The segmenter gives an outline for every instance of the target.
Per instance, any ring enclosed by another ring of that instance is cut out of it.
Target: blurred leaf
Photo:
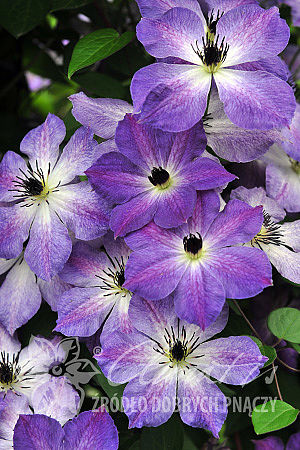
[[[70,9],[80,7],[92,2],[94,0],[52,0],[51,3],[51,11],[59,10],[64,9]]]
[[[300,345],[298,344],[296,344],[292,343],[292,347],[300,354]]]
[[[55,63],[53,59],[46,53],[38,47],[34,45],[30,42],[25,42],[23,49],[23,59],[22,61],[23,67],[29,66],[28,70],[33,73],[42,77],[52,79],[50,80],[61,82],[65,82],[69,83],[67,79],[63,74],[59,67]]]
[[[144,450],[180,450],[183,448],[184,436],[183,428],[182,424],[177,416],[173,415],[167,422],[160,426],[155,428],[143,428],[141,436],[141,449]]]
[[[0,24],[16,38],[30,31],[41,22],[42,22],[49,11],[51,5],[50,0],[1,0],[0,5]]]
[[[87,35],[78,41],[74,49],[69,66],[68,73],[69,78],[78,70],[88,66],[109,56],[126,46],[134,37],[134,32],[128,31],[120,36],[118,32],[112,29],[106,28],[108,29],[101,29]]]
[[[73,76],[73,80],[80,85],[80,87],[88,91],[93,94],[95,94],[100,97],[104,97],[124,99],[127,91],[125,87],[118,81],[111,77],[107,75],[93,72],[88,72],[86,73]]]
[[[277,355],[275,348],[272,347],[267,345],[262,344],[262,342],[257,338],[253,336],[248,336],[258,345],[259,349],[264,356],[268,357],[268,361],[264,364],[264,368],[265,367],[269,365],[276,359]]]
[[[254,428],[256,434],[262,434],[274,431],[288,426],[296,420],[299,410],[294,408],[287,403],[279,400],[275,400],[265,404],[259,405],[255,408],[252,414],[252,420]]]
[[[274,311],[272,311],[268,318],[268,326],[270,330],[273,334],[279,338],[284,339],[290,342],[296,343],[300,343],[300,310],[293,308],[280,308]]]

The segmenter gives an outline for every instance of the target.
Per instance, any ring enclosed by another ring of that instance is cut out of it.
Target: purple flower
[[[283,449],[290,450],[296,450],[300,448],[300,433],[296,433],[291,435],[287,443],[286,448],[285,446],[281,439],[281,438],[274,436],[270,436],[264,439],[260,440],[254,440],[251,442],[253,442],[255,446],[255,450],[285,450]]]
[[[97,142],[93,138],[92,130],[82,128],[78,129],[65,148],[59,159],[59,146],[65,137],[65,127],[62,121],[54,115],[49,114],[45,122],[28,133],[21,143],[21,151],[28,156],[29,160],[27,165],[22,157],[12,152],[7,152],[0,165],[0,199],[3,203],[0,209],[0,257],[9,259],[18,257],[23,249],[23,243],[29,238],[24,255],[25,260],[33,272],[39,277],[48,281],[60,271],[71,253],[72,243],[68,233],[68,229],[74,232],[76,237],[83,240],[93,239],[104,234],[108,226],[108,205],[91,188],[88,182],[73,182],[76,176],[81,174],[94,163],[99,155]]]
[[[38,448],[50,448],[54,450],[71,450],[78,449],[93,450],[97,449],[106,450],[117,450],[118,446],[118,432],[113,420],[104,408],[98,410],[82,412],[79,416],[66,424],[63,429],[58,421],[45,415],[36,414],[32,415],[20,415],[17,423],[15,427],[13,439],[14,449],[19,450]]]
[[[125,281],[124,269],[131,251],[121,238],[114,240],[111,232],[103,238],[104,250],[97,250],[84,243],[75,243],[71,256],[60,275],[63,280],[76,286],[62,295],[58,303],[58,320],[55,330],[69,336],[92,336],[103,325],[101,340],[117,330],[128,334],[132,329],[128,314],[129,304],[133,293],[122,287]]]
[[[67,420],[76,414],[79,402],[79,397],[77,392],[69,383],[67,377],[56,378],[50,374],[51,367],[65,361],[66,353],[60,344],[60,338],[56,337],[52,340],[48,340],[43,338],[34,337],[28,346],[22,349],[20,344],[16,338],[10,336],[4,328],[0,324],[0,346],[1,350],[0,369],[0,395],[2,399],[10,392],[17,396],[21,395],[26,397],[29,405],[39,411],[53,413],[61,421]],[[57,408],[57,401],[61,405]],[[56,413],[52,412],[56,409]]]
[[[231,198],[242,200],[252,206],[256,206],[261,205],[263,208],[264,220],[260,231],[249,241],[248,245],[254,247],[258,248],[265,252],[271,262],[282,276],[295,283],[300,284],[300,219],[293,222],[287,222],[283,224],[277,223],[284,219],[285,215],[285,211],[273,200],[267,197],[263,188],[255,188],[248,190],[242,186],[231,193]]]
[[[212,88],[210,95],[210,99],[207,113],[203,118],[204,129],[207,136],[207,143],[218,156],[229,161],[242,162],[246,162],[254,160],[264,155],[274,142],[282,142],[282,136],[278,130],[250,130],[238,127],[231,122],[224,112],[224,107],[218,96],[217,88]]]
[[[200,9],[196,12],[185,8],[172,8],[156,19],[143,18],[137,27],[137,36],[149,53],[162,61],[140,69],[133,77],[131,89],[135,112],[141,112],[141,120],[155,127],[170,131],[182,131],[190,128],[201,119],[206,110],[208,96],[212,83],[216,85],[226,114],[233,123],[243,128],[254,129],[270,129],[288,126],[292,120],[296,104],[292,88],[286,82],[288,70],[282,75],[282,61],[277,56],[287,45],[289,38],[289,26],[280,18],[278,8],[272,8],[267,11],[256,5],[243,5],[224,13],[219,10],[217,15],[212,15],[206,20]]]
[[[140,230],[129,235],[125,240],[134,251],[130,256],[125,271],[125,288],[149,300],[159,300],[174,292],[175,310],[180,318],[196,324],[204,329],[214,322],[222,309],[226,297],[238,299],[251,297],[256,295],[272,283],[271,276],[271,267],[266,256],[262,251],[235,245],[247,242],[258,233],[262,226],[263,218],[261,207],[253,208],[238,200],[230,201],[223,211],[219,213],[220,203],[218,195],[212,191],[198,193],[197,203],[193,214],[186,225],[174,230],[162,230],[153,222]]]
[[[296,82],[300,80],[300,57],[299,48],[297,45],[289,44],[286,48],[282,54],[282,57],[286,63],[289,67],[292,77],[292,81]]]
[[[216,438],[227,416],[226,397],[210,378],[214,378],[220,382],[238,385],[250,382],[257,376],[266,359],[260,352],[255,343],[248,337],[231,337],[207,341],[213,336],[221,331],[227,323],[228,311],[226,305],[215,322],[203,332],[200,328],[182,321],[176,316],[171,297],[154,303],[136,297],[132,302],[130,314],[134,327],[138,330],[129,335],[115,334],[103,347],[102,351],[96,358],[102,371],[109,380],[118,383],[129,382],[125,388],[123,396],[123,408],[129,419],[129,427],[158,426],[167,421],[171,416],[177,403],[182,421],[193,427],[208,428]]]
[[[41,304],[42,298],[49,304],[52,310],[56,311],[58,297],[71,287],[56,275],[48,282],[38,278],[30,269],[26,262],[23,253],[18,257],[10,260],[0,259],[0,274],[6,274],[5,278],[0,288],[0,302],[1,306],[0,313],[0,322],[12,336],[18,327],[20,327],[26,323],[34,316],[39,309]]]
[[[115,137],[119,152],[112,152],[104,154],[86,173],[91,183],[100,194],[109,197],[117,206],[113,209],[110,221],[110,227],[114,232],[116,236],[122,236],[147,224],[153,219],[156,224],[164,228],[169,228],[179,226],[191,216],[196,202],[196,190],[211,189],[232,181],[235,177],[224,169],[219,163],[207,158],[199,158],[205,149],[206,140],[202,125],[198,124],[190,130],[179,134],[164,132],[139,123],[139,116],[126,115],[125,119],[119,123]]]

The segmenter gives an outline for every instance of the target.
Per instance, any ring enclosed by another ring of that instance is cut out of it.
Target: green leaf
[[[49,11],[51,5],[50,0],[0,0],[0,24],[10,33],[16,38],[28,32],[41,23]]]
[[[68,70],[68,77],[70,78],[77,71],[109,56],[126,46],[134,37],[134,32],[128,31],[120,36],[117,31],[110,29],[101,29],[87,35],[78,41],[74,48]]]
[[[259,349],[264,356],[268,357],[268,361],[264,364],[264,368],[265,367],[269,365],[276,359],[277,355],[276,351],[273,347],[262,344],[262,342],[257,338],[253,336],[248,336],[258,345]]]
[[[268,318],[268,326],[270,330],[273,334],[279,338],[295,343],[300,343],[300,310],[293,308],[280,308],[272,312],[271,313]]]
[[[178,450],[182,449],[183,445],[184,437],[183,427],[180,421],[176,415],[173,415],[166,423],[158,427],[154,428],[143,428],[141,435],[140,448],[144,450]]]
[[[52,0],[51,5],[51,11],[76,8],[80,7],[92,2],[94,0]]]
[[[275,431],[283,428],[288,426],[294,422],[298,416],[299,410],[294,408],[287,403],[279,400],[274,400],[258,406],[254,409],[252,415],[252,420],[254,428],[256,434],[262,434]]]

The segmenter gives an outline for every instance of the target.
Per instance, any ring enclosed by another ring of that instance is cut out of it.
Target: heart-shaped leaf
[[[68,77],[70,78],[77,71],[109,56],[126,46],[134,37],[134,32],[128,31],[121,35],[116,31],[112,29],[101,29],[87,35],[78,41],[73,51],[68,70]]]

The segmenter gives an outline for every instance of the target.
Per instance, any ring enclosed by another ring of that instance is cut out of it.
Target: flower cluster
[[[83,412],[78,416],[79,395],[65,376],[56,377],[51,368],[64,362],[66,354],[60,343],[63,335],[97,342],[101,351],[94,356],[105,377],[113,383],[128,383],[124,391],[123,406],[131,427],[158,426],[166,422],[177,407],[183,423],[210,430],[217,438],[227,415],[226,398],[218,384],[243,385],[255,379],[268,359],[249,336],[213,337],[226,327],[229,311],[226,299],[246,299],[256,297],[272,284],[273,273],[300,285],[300,222],[293,213],[300,213],[300,106],[296,103],[288,65],[278,56],[289,42],[289,28],[276,7],[264,9],[254,0],[210,1],[194,0],[137,0],[142,17],[137,27],[137,37],[156,62],[136,71],[131,86],[133,106],[122,100],[89,98],[82,92],[72,95],[73,115],[82,124],[64,147],[65,127],[61,119],[50,113],[44,123],[28,133],[21,142],[19,154],[7,151],[0,164],[0,273],[3,277],[0,293],[0,447],[24,449],[24,441],[32,442],[32,448],[54,448],[117,449],[118,439],[116,427],[106,410]],[[15,332],[32,318],[40,307],[43,298],[57,314],[55,337],[48,341],[35,337],[26,348],[21,349]]]

